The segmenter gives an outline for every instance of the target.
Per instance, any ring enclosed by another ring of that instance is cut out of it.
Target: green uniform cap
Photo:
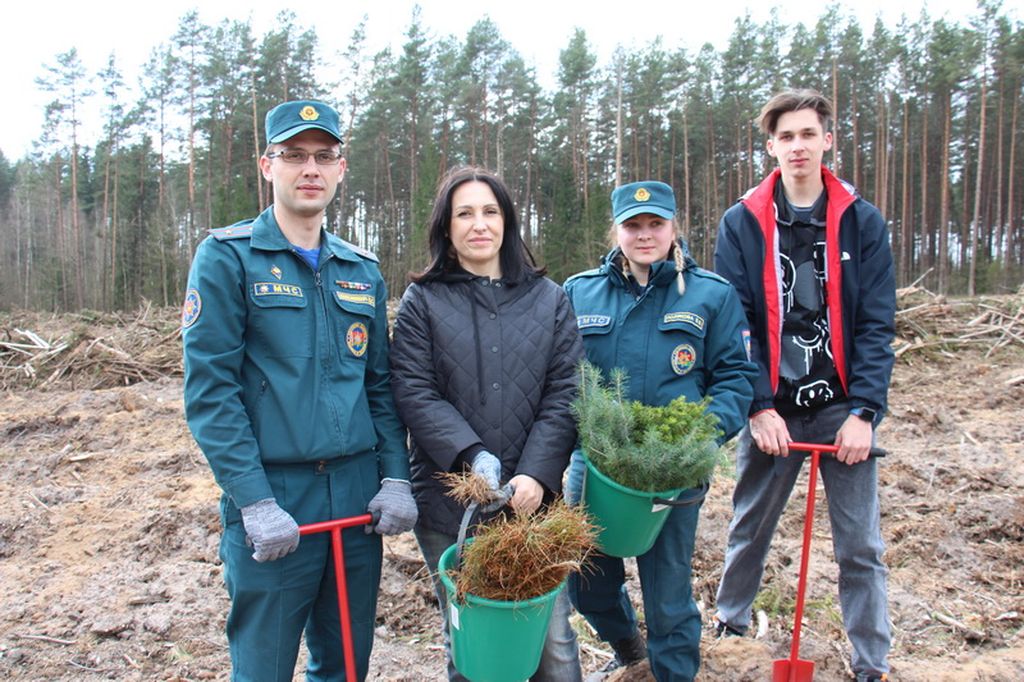
[[[653,181],[644,181],[623,185],[613,190],[611,197],[613,218],[615,225],[619,224],[631,217],[644,213],[650,213],[669,220],[673,219],[676,211],[675,198],[671,187],[663,182]]]
[[[267,113],[265,122],[267,144],[273,144],[282,142],[306,130],[315,128],[323,130],[339,141],[343,142],[339,127],[339,114],[334,108],[322,102],[310,100],[298,100],[283,103],[273,108]]]

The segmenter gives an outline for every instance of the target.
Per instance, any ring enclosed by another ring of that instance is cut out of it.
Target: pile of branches
[[[467,542],[463,550],[461,567],[451,572],[458,601],[464,602],[467,594],[492,600],[520,602],[544,595],[560,586],[571,572],[578,571],[595,546],[596,530],[582,506],[570,506],[560,499],[535,514],[519,514],[503,513],[477,527],[472,542]],[[471,501],[481,503],[493,501],[494,496],[481,477],[471,473],[445,475],[444,480],[450,486],[449,495],[463,503]]]
[[[48,318],[42,315],[22,314],[4,317],[0,326],[0,390],[65,386],[77,389],[109,388],[183,374],[178,309],[154,308],[147,302],[131,317],[116,313],[87,312]]]
[[[930,350],[948,354],[957,348],[971,346],[984,348],[986,357],[1003,348],[1013,345],[1024,346],[1024,289],[1016,294],[1007,296],[988,296],[960,299],[949,299],[918,286],[912,285],[897,291],[897,338],[895,344],[896,358],[911,352]]]

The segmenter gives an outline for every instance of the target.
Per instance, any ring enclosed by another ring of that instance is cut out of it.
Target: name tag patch
[[[375,296],[366,294],[358,294],[343,292],[335,292],[335,296],[341,301],[346,301],[354,303],[363,304],[371,306],[375,306]]]
[[[692,325],[698,329],[703,330],[705,326],[705,319],[699,315],[691,312],[675,312],[664,315],[664,323],[681,322],[687,323]]]
[[[253,284],[254,290],[254,295],[258,297],[260,296],[281,295],[299,298],[303,298],[304,294],[302,288],[296,285],[285,284],[272,282],[257,282]]]
[[[612,319],[610,316],[602,315],[581,315],[577,317],[577,324],[579,329],[594,327],[605,327],[609,325]]]

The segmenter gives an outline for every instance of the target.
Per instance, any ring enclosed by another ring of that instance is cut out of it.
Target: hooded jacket
[[[547,278],[532,274],[517,283],[490,279],[459,271],[444,274],[438,280],[410,285],[403,296],[395,324],[391,358],[391,381],[396,407],[411,436],[413,490],[420,513],[420,524],[440,532],[455,533],[465,508],[447,497],[442,483],[435,476],[440,472],[457,471],[484,448],[497,456],[502,464],[502,481],[523,473],[542,483],[548,500],[561,489],[562,476],[577,435],[570,407],[578,383],[576,368],[583,352],[572,309],[563,291]]]
[[[684,294],[679,294],[674,261],[670,260],[653,263],[649,276],[649,286],[638,292],[622,273],[618,246],[605,256],[598,268],[574,275],[564,285],[575,310],[588,359],[606,374],[613,368],[624,368],[628,377],[628,398],[661,407],[680,395],[693,402],[710,396],[709,411],[717,416],[726,441],[745,425],[756,368],[746,353],[747,325],[734,288],[718,275],[698,267],[690,257],[683,241],[676,246],[684,250]]]
[[[859,196],[855,189],[822,166],[822,177],[827,195],[825,235],[825,289],[831,353],[842,386],[853,408],[868,407],[877,411],[876,426],[887,404],[887,394],[894,358],[891,343],[895,334],[895,286],[893,262],[886,226],[878,209]],[[779,381],[783,311],[783,289],[774,193],[782,172],[777,169],[724,214],[719,226],[715,257],[715,270],[735,286],[751,326],[751,354],[759,368],[750,414],[773,407]]]

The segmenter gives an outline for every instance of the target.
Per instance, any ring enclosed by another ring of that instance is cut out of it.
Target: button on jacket
[[[647,287],[640,289],[625,277],[620,266],[621,250],[617,247],[604,258],[600,267],[571,277],[564,286],[574,307],[588,360],[606,372],[619,367],[628,373],[628,398],[659,407],[681,395],[690,401],[699,401],[706,395],[712,399],[708,410],[718,417],[724,440],[731,438],[745,425],[757,367],[749,361],[746,348],[749,336],[746,320],[735,290],[722,278],[698,267],[687,257],[684,295],[677,293],[675,264],[670,260],[652,264]]]
[[[389,384],[386,288],[373,256],[323,231],[318,268],[314,271],[294,250],[277,225],[271,206],[253,221],[215,230],[199,245],[190,274],[183,325],[185,368],[185,407],[188,424],[210,464],[219,485],[239,507],[273,495],[262,465],[312,462],[376,451],[381,477],[408,478],[408,462],[403,430],[394,409]]]
[[[411,433],[413,490],[420,510],[420,523],[430,529],[451,534],[457,528],[464,508],[446,496],[436,473],[457,470],[483,448],[498,456],[502,464],[502,481],[523,473],[543,484],[548,499],[561,489],[561,478],[577,436],[570,407],[577,385],[576,367],[583,353],[572,310],[564,291],[547,278],[532,275],[517,283],[472,276],[464,271],[444,274],[440,280],[409,286],[404,295],[395,325],[392,353],[392,386],[399,414]]]

